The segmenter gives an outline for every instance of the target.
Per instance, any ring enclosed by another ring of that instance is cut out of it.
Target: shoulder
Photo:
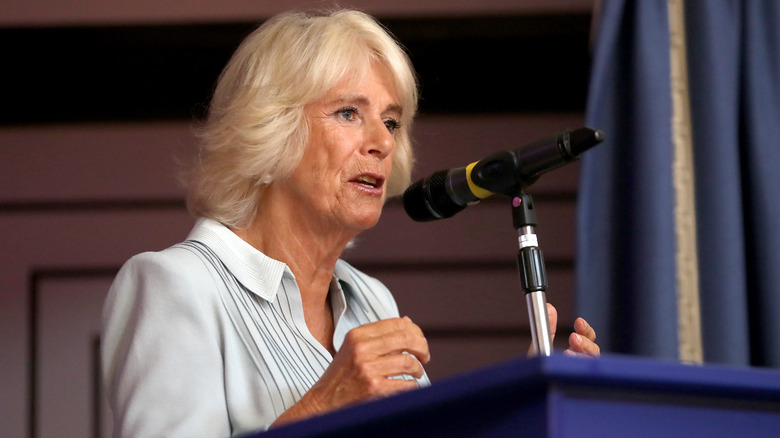
[[[154,345],[166,339],[186,339],[188,333],[217,333],[217,328],[221,323],[221,301],[211,274],[197,255],[181,248],[178,245],[162,251],[141,253],[128,260],[120,270],[110,288],[104,303],[102,319],[104,352],[111,352],[130,347],[131,339],[136,349],[140,345]]]
[[[117,281],[126,280],[169,283],[174,282],[183,282],[196,283],[199,276],[208,275],[208,268],[201,255],[186,246],[180,244],[158,252],[145,252],[134,256],[127,261],[120,270],[117,276]]]
[[[116,276],[109,292],[109,300],[127,301],[150,300],[157,302],[164,301],[191,301],[198,302],[209,301],[215,284],[213,269],[204,259],[202,255],[182,244],[157,252],[146,252],[133,256],[122,267]]]

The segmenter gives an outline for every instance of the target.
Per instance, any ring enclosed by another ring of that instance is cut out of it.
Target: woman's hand
[[[423,365],[431,360],[427,342],[420,328],[407,317],[379,321],[354,328],[346,336],[342,346],[323,375],[304,396],[299,402],[279,417],[273,425],[278,425],[293,420],[300,419],[349,405],[356,402],[390,395],[398,392],[417,388],[419,384],[415,380],[390,379],[394,376],[409,375],[420,378],[424,375]]]
[[[575,332],[569,335],[569,347],[563,354],[585,356],[592,356],[596,357],[600,356],[600,347],[595,343],[596,337],[595,330],[582,318],[578,317],[574,324]]]
[[[600,347],[595,343],[596,337],[595,330],[582,318],[576,318],[574,325],[575,331],[569,335],[569,348],[563,352],[565,354],[575,356],[591,356],[596,357],[600,356]],[[548,303],[547,305],[551,334],[554,339],[557,326],[557,311],[554,306]]]

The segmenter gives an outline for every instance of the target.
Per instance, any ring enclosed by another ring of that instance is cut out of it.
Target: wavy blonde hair
[[[416,79],[408,56],[386,29],[366,13],[350,10],[340,10],[325,14],[285,13],[270,19],[244,39],[222,72],[210,104],[208,117],[200,131],[201,142],[197,159],[183,178],[188,189],[187,205],[192,214],[214,219],[228,226],[241,229],[248,226],[258,212],[259,201],[269,180],[278,180],[289,176],[299,163],[308,142],[309,129],[304,111],[306,105],[321,98],[342,80],[349,77],[362,78],[374,62],[385,66],[391,74],[402,111],[401,128],[395,132],[395,153],[388,185],[388,197],[400,194],[410,182],[413,157],[409,132],[417,106],[418,93]]]

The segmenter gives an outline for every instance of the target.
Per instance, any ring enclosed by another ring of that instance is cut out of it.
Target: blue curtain
[[[691,109],[703,350],[705,362],[780,367],[780,308],[780,92],[780,7],[775,0],[710,0],[685,2],[685,17]],[[678,360],[676,268],[676,237],[674,231],[669,34],[667,2],[608,0],[602,4],[595,41],[586,119],[589,125],[604,130],[608,140],[584,155],[578,205],[577,278],[577,310],[598,329],[600,344],[605,351]]]

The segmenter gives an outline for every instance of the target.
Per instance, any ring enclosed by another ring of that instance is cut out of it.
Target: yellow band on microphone
[[[493,195],[493,193],[478,186],[472,181],[471,174],[473,167],[479,162],[473,162],[466,167],[466,173],[468,185],[471,192],[478,198],[483,199]]]

